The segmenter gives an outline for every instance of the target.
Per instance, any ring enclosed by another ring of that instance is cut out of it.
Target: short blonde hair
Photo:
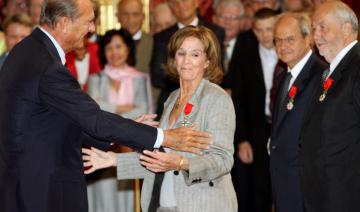
[[[221,54],[220,45],[218,40],[213,32],[209,29],[203,26],[196,27],[194,26],[187,26],[182,29],[178,30],[171,38],[168,45],[168,49],[166,69],[167,74],[174,80],[178,80],[179,78],[178,72],[175,65],[175,56],[177,51],[180,47],[186,38],[192,37],[196,38],[200,40],[204,46],[204,51],[208,60],[209,60],[209,64],[204,73],[204,78],[214,83],[220,83],[222,80],[223,74],[221,62]]]

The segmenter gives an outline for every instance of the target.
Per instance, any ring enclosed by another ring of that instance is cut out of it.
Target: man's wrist
[[[162,147],[164,143],[164,132],[161,128],[157,128],[157,137],[153,147],[157,149],[158,147],[159,149],[161,145]]]

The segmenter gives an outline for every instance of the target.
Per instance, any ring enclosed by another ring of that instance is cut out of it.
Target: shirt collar
[[[55,47],[60,57],[62,64],[65,65],[66,61],[65,57],[65,53],[63,49],[62,49],[60,45],[53,36],[49,33],[43,28],[39,26],[39,29],[43,32],[48,36]]]
[[[331,61],[330,66],[330,72],[328,76],[333,72],[343,58],[357,42],[357,40],[354,41],[349,44],[339,52],[335,58]]]
[[[232,47],[234,46],[236,41],[236,37],[234,38],[229,41],[228,40],[228,44],[231,48]]]
[[[199,20],[197,16],[195,16],[194,20],[188,25],[197,26],[198,26]],[[177,24],[179,29],[181,29],[185,27],[186,26],[181,23],[179,21]]]
[[[134,39],[132,40],[136,40],[134,41],[139,40],[140,40],[142,36],[142,31],[140,30],[134,34],[132,38]]]
[[[294,66],[291,70],[288,66],[288,72],[291,72],[292,78],[294,79],[298,78],[297,77],[300,73],[303,68],[310,57],[312,53],[312,50],[311,50]]]
[[[276,53],[275,48],[268,49],[263,46],[259,43],[259,49],[260,53],[264,54],[266,56],[270,56],[274,58],[277,58],[277,54]]]

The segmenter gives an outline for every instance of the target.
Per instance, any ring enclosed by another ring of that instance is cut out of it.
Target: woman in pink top
[[[103,71],[98,74],[90,76],[88,83],[88,92],[91,97],[96,100],[102,109],[110,112],[119,114],[124,117],[132,119],[140,115],[152,112],[152,99],[150,91],[150,83],[148,75],[137,70],[133,66],[135,63],[135,44],[129,32],[124,29],[119,30],[109,30],[104,36],[100,45],[100,58],[104,66]],[[90,177],[88,188],[89,207],[90,211],[96,212],[109,211],[107,212],[124,211],[134,211],[134,205],[133,180],[116,181],[116,168],[105,170],[101,173],[97,173],[95,177]]]

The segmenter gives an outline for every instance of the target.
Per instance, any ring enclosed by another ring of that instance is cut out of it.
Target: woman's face
[[[176,52],[175,57],[175,65],[179,75],[179,79],[186,81],[199,81],[203,78],[205,70],[209,64],[206,53],[204,51],[204,46],[202,42],[198,38],[192,37],[187,37],[183,42],[180,47]]]
[[[127,46],[121,37],[117,35],[113,36],[110,42],[105,47],[105,56],[108,63],[108,65],[110,65],[114,67],[121,67],[125,65],[128,57],[129,51]]]

